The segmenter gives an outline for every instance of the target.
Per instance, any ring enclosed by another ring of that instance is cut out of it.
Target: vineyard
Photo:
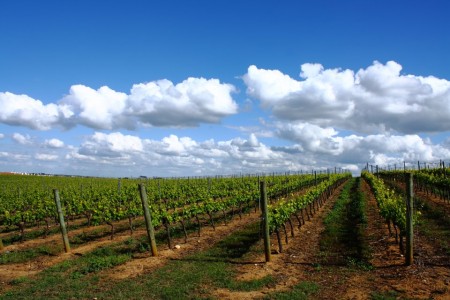
[[[225,177],[189,178],[146,178],[130,179],[0,175],[0,299],[20,299],[33,297],[39,299],[105,299],[191,299],[195,298],[234,299],[394,299],[399,298],[450,299],[450,170],[444,168],[413,170],[366,170],[356,179],[348,173],[334,171]],[[414,179],[413,211],[409,214],[405,203],[408,191],[406,173]],[[413,262],[411,266],[405,263],[409,225],[413,226]]]

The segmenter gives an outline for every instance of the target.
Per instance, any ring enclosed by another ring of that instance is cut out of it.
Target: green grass
[[[420,210],[422,214],[417,225],[419,229],[424,235],[433,239],[438,243],[440,248],[441,248],[445,251],[447,255],[450,255],[450,218],[444,211],[440,209],[438,205],[433,205],[427,201],[417,198],[415,198],[416,203]]]
[[[364,238],[364,231],[367,224],[367,217],[365,213],[365,200],[360,188],[360,178],[351,178],[344,187],[331,212],[324,219],[325,230],[321,237],[320,242],[321,252],[319,255],[325,263],[329,260],[350,266],[366,269],[370,269],[369,261],[369,250]]]
[[[99,248],[92,252],[76,259],[70,259],[47,269],[35,277],[31,277],[26,280],[13,280],[10,284],[17,287],[0,296],[0,299],[26,299],[30,298],[39,299],[65,299],[74,297],[77,298],[86,298],[85,292],[87,287],[92,287],[98,284],[100,278],[97,273],[105,269],[113,267],[131,259],[131,254],[121,243],[107,247]]]
[[[414,201],[415,209],[419,210],[421,214],[418,219],[415,225],[419,228],[420,232],[438,243],[440,248],[441,248],[445,251],[447,255],[450,255],[450,218],[442,208],[437,204],[431,201],[415,196]],[[403,194],[406,192],[398,186],[392,183],[389,183],[391,187],[395,189],[398,192]]]
[[[35,277],[28,280],[20,280],[14,283],[12,290],[0,296],[0,299],[21,299],[25,298],[44,299],[98,298],[103,299],[208,299],[214,290],[218,288],[224,288],[236,291],[245,291],[258,290],[265,286],[274,284],[275,280],[271,275],[255,280],[244,281],[236,280],[236,271],[240,264],[248,263],[246,256],[253,247],[257,249],[259,224],[253,224],[245,229],[232,234],[207,251],[199,252],[194,255],[178,260],[174,260],[150,273],[139,276],[135,278],[118,281],[113,281],[103,275],[102,271],[132,259],[134,253],[147,250],[147,245],[136,239],[130,239],[123,243],[100,248],[86,255],[66,261],[44,271]]]
[[[82,264],[78,265],[72,273],[72,277],[77,277],[79,276],[97,272],[106,269],[122,264],[131,259],[131,254],[121,254],[111,248],[100,248],[89,254],[84,260]]]
[[[40,256],[55,256],[59,254],[63,251],[63,245],[43,245],[38,247],[24,250],[14,251],[6,251],[0,255],[0,264],[23,263],[34,259]]]
[[[0,264],[23,263],[27,262],[42,256],[52,255],[53,256],[63,253],[62,241],[60,245],[51,245],[49,244],[24,250],[7,252],[0,255]],[[79,246],[111,235],[109,229],[92,227],[93,228],[70,237],[69,242],[73,250]],[[130,237],[134,244],[132,251],[141,253],[149,250],[149,245],[145,236],[138,239]],[[165,230],[162,226],[156,230],[155,238],[158,244],[167,244],[167,235]],[[45,231],[43,228],[25,233],[25,240],[37,238],[43,236]],[[174,224],[171,228],[170,234],[172,238],[179,238],[183,236],[180,224]],[[194,222],[187,222],[186,229],[189,234],[197,231],[198,225]],[[129,230],[129,223],[116,226],[115,231],[116,234]],[[20,241],[20,235],[16,234],[7,238],[5,245]],[[144,220],[134,220],[133,225],[135,229],[144,226]],[[222,214],[217,213],[214,220],[217,224],[223,220]],[[50,234],[59,233],[59,226],[53,226],[50,231]],[[74,230],[87,224],[81,223],[78,225],[71,225],[70,228]],[[245,212],[249,209],[245,208],[242,212]]]
[[[306,282],[302,282],[294,286],[292,290],[284,292],[278,292],[268,295],[263,299],[272,300],[289,300],[293,299],[300,300],[304,300],[308,299],[319,291],[319,287],[316,283]]]

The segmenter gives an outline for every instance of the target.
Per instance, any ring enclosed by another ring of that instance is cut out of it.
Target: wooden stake
[[[413,265],[413,173],[407,173],[406,178],[407,193],[406,204],[406,246],[405,265]]]
[[[263,230],[264,245],[266,262],[270,262],[271,258],[270,241],[269,222],[268,218],[267,201],[266,182],[261,180],[260,185],[260,192],[261,210],[262,212],[261,219]]]
[[[145,186],[141,183],[139,186],[140,195],[143,208],[147,231],[147,233],[150,244],[152,256],[157,256],[157,250],[153,227],[152,223],[151,216],[148,204],[146,191]]]
[[[68,237],[65,223],[61,205],[60,200],[59,193],[58,189],[53,189],[55,202],[57,208],[57,212],[59,219],[60,226],[64,244],[65,251],[66,253],[70,252],[70,246]]]

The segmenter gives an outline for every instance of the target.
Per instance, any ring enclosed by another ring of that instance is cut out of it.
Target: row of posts
[[[413,208],[414,210],[413,201],[414,196],[413,191],[413,177],[412,173],[407,173],[406,176],[407,195],[406,200],[406,246],[405,261],[405,265],[413,265]],[[270,240],[269,223],[267,205],[267,197],[266,184],[263,180],[260,184],[260,199],[261,211],[262,213],[261,218],[263,233],[264,244],[265,258],[266,262],[270,262],[271,258]]]
[[[440,160],[439,163],[430,163],[417,161],[417,170],[420,171],[424,169],[426,170],[431,168],[434,169],[442,169],[442,174],[443,172],[444,177],[447,177],[446,167],[446,163],[442,160]],[[370,172],[373,173],[377,173],[379,170],[378,165],[370,165],[367,161],[365,169],[369,172],[369,165],[370,167]],[[381,168],[379,169],[383,170],[389,170],[387,171],[395,170],[393,171],[401,170],[399,164],[399,168],[397,168],[397,164],[392,164],[394,165],[387,165],[387,167]],[[407,168],[405,160],[403,163],[403,169],[406,173]],[[409,169],[415,169],[414,164],[410,164]],[[438,167],[434,167],[432,166],[437,166],[435,165],[439,165]],[[374,168],[375,166],[375,170],[374,172]],[[420,166],[423,165],[423,167]]]
[[[157,249],[153,226],[149,207],[147,197],[145,186],[141,183],[139,186],[139,190],[142,204],[143,208],[145,221],[147,232],[148,237],[150,245],[150,249],[152,256],[157,256]],[[59,193],[58,189],[53,189],[54,197],[57,209],[58,216],[62,235],[64,244],[65,252],[70,252],[70,246],[67,232],[65,224],[64,217],[60,200]]]
[[[413,264],[413,175],[407,172],[406,177],[407,194],[406,201],[406,243],[405,264],[409,265]],[[267,206],[268,202],[267,197],[266,181],[260,181],[260,206],[262,214],[261,218],[266,262],[270,262],[271,260],[270,237]],[[143,208],[146,227],[152,256],[157,256],[157,249],[153,226],[152,224],[145,186],[141,183],[139,187],[140,196]],[[62,235],[64,244],[65,252],[70,252],[70,246],[59,195],[58,189],[54,189],[54,196]]]

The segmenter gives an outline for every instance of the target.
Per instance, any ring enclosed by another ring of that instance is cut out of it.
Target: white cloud
[[[110,129],[123,127],[128,128],[132,125],[126,123],[129,122],[123,114],[126,106],[127,95],[124,93],[116,92],[105,85],[97,90],[81,85],[73,85],[70,89],[70,93],[61,100],[58,105],[71,112],[64,121],[68,124],[80,124],[97,129]]]
[[[129,104],[128,109],[130,113],[138,117],[142,123],[154,126],[173,126],[177,127],[196,126],[200,123],[218,123],[225,116],[237,113],[237,105],[232,98],[231,93],[236,91],[232,85],[220,83],[218,79],[189,78],[175,86],[170,80],[161,80],[144,84],[137,84],[132,87],[128,102]]]
[[[248,68],[248,73],[243,77],[244,81],[247,85],[247,93],[251,96],[262,101],[263,105],[271,106],[279,101],[279,99],[283,99],[292,93],[301,89],[301,83],[284,74],[277,70],[269,70],[259,69],[253,65]]]
[[[277,129],[277,135],[283,138],[298,143],[294,146],[284,147],[279,147],[278,150],[290,153],[295,153],[310,157],[314,160],[323,160],[322,165],[334,165],[334,162],[353,164],[361,164],[365,162],[376,163],[397,161],[397,163],[403,161],[431,161],[450,158],[450,148],[444,144],[432,144],[429,140],[424,139],[417,135],[391,135],[381,134],[362,136],[352,134],[340,137],[339,132],[330,127],[324,128],[308,123],[276,123]]]
[[[59,122],[63,110],[57,105],[52,103],[44,105],[40,100],[34,99],[26,95],[18,95],[7,92],[0,92],[0,122],[10,125],[23,126],[39,130],[48,130]]]
[[[240,172],[259,172],[261,166],[265,169],[279,166],[282,154],[274,151],[269,147],[261,143],[254,135],[250,135],[248,139],[237,138],[226,141],[220,141],[208,140],[201,142],[196,141],[189,137],[180,137],[173,135],[157,140],[142,139],[136,136],[125,136],[119,133],[104,134],[96,133],[84,142],[79,149],[75,149],[65,157],[69,160],[74,160],[81,163],[89,161],[102,165],[124,165],[133,166],[134,171],[142,168],[147,173],[151,172],[155,175],[164,175],[160,172],[165,172],[165,176],[171,175],[176,176],[181,173],[185,175],[200,174],[206,175],[217,174],[234,174]],[[117,145],[128,145],[126,149]],[[130,146],[134,143],[137,147]]]
[[[337,136],[338,132],[331,127],[323,128],[314,124],[297,122],[292,123],[278,123],[277,135],[285,139],[300,143],[303,149],[319,153],[337,154],[342,152],[342,138]]]
[[[108,134],[97,132],[81,145],[79,153],[83,155],[100,156],[107,156],[118,157],[126,155],[133,152],[139,152],[143,150],[143,144],[140,138],[135,136],[128,135],[124,135],[119,132]]]
[[[70,89],[69,94],[65,96],[57,103],[44,104],[39,100],[34,99],[26,95],[16,95],[8,92],[0,94],[0,122],[11,125],[23,126],[39,130],[47,130],[57,127],[70,128],[77,125],[83,125],[95,129],[113,130],[122,128],[133,129],[142,124],[149,126],[176,127],[190,127],[197,126],[201,123],[219,123],[222,118],[237,113],[238,106],[231,96],[236,90],[233,85],[222,83],[218,79],[189,78],[175,85],[170,80],[162,80],[133,85],[129,94],[115,91],[105,85],[97,90],[83,85],[73,85]]]
[[[164,150],[161,152],[165,153],[177,155],[181,155],[185,154],[190,151],[189,150],[194,148],[198,146],[197,143],[190,138],[189,137],[185,137],[179,138],[175,135],[171,135],[168,137],[166,137],[162,139],[163,146]]]
[[[19,133],[15,133],[12,135],[12,139],[16,142],[22,145],[27,145],[31,144],[31,137],[28,135],[23,135]]]
[[[58,155],[50,154],[38,153],[35,155],[35,159],[42,161],[56,161],[58,159]]]
[[[375,62],[370,66],[355,73],[351,70],[325,69],[319,64],[302,64],[301,80],[295,80],[277,70],[263,70],[251,65],[243,78],[247,86],[247,93],[251,96],[260,100],[263,107],[270,108],[276,117],[282,120],[307,122],[320,126],[330,126],[365,133],[376,133],[390,131],[405,133],[436,132],[450,130],[450,81],[430,76],[426,77],[411,75],[404,75],[400,74],[402,67],[398,63],[390,61],[385,64]]]
[[[365,69],[357,70],[326,69],[320,64],[302,64],[299,79],[295,79],[277,70],[266,70],[251,66],[244,78],[249,96],[258,99],[262,106],[274,113],[266,120],[261,117],[255,126],[256,118],[252,115],[254,121],[227,127],[238,131],[247,138],[210,139],[202,141],[186,136],[178,136],[176,130],[159,140],[113,132],[122,128],[133,129],[143,126],[184,127],[197,126],[202,123],[218,123],[225,117],[238,112],[238,106],[231,96],[237,90],[232,85],[221,83],[218,79],[189,78],[177,84],[164,80],[132,85],[129,94],[115,91],[105,86],[97,89],[75,84],[59,102],[47,104],[24,95],[0,93],[0,123],[24,126],[45,131],[56,127],[69,128],[79,125],[109,132],[96,132],[86,137],[81,143],[69,145],[58,139],[45,139],[37,144],[38,137],[17,133],[11,135],[16,144],[0,143],[0,164],[4,170],[8,165],[26,171],[111,176],[134,176],[142,175],[175,176],[252,173],[306,170],[338,166],[350,169],[356,172],[368,162],[372,164],[399,164],[403,162],[450,160],[450,138],[437,144],[418,133],[441,131],[440,137],[450,130],[450,82],[444,79],[401,74],[401,65],[393,61],[383,64],[376,62]],[[38,153],[33,144],[42,146],[46,153]],[[6,134],[0,134],[1,140]]]
[[[22,162],[26,160],[28,161],[30,157],[29,156],[29,155],[18,154],[14,153],[10,153],[5,151],[1,151],[0,153],[0,157],[6,158],[7,159],[11,161],[18,161]]]
[[[44,141],[44,145],[50,148],[60,148],[64,147],[64,142],[58,139],[54,138],[47,140]]]
[[[119,132],[107,133],[95,132],[78,145],[47,149],[49,152],[40,153],[28,144],[18,144],[11,148],[6,144],[0,144],[0,164],[3,169],[32,172],[62,173],[104,176],[184,176],[201,175],[263,173],[324,169],[335,166],[352,170],[356,174],[367,162],[371,164],[396,164],[400,167],[404,160],[408,162],[450,160],[450,147],[448,143],[434,144],[429,140],[416,135],[395,135],[377,134],[364,136],[353,134],[343,135],[331,127],[321,127],[310,123],[296,122],[288,123],[278,122],[273,124],[276,136],[291,140],[293,144],[285,146],[269,146],[254,134],[249,134],[247,138],[238,137],[226,140],[210,140],[199,141],[186,136],[169,135],[161,139],[148,139],[132,135],[126,135]],[[17,139],[27,141],[32,138],[23,135],[16,135]],[[49,144],[49,139],[42,144]]]

